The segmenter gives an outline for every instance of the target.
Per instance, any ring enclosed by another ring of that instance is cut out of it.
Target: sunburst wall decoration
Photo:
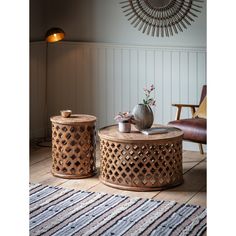
[[[202,5],[201,7],[202,0],[128,0],[120,2],[122,6],[123,11],[128,18],[128,19],[134,27],[138,27],[139,30],[148,35],[157,36],[157,37],[172,36],[180,31],[183,32],[183,29],[187,29],[187,25],[191,25],[197,15],[196,14],[201,12]]]

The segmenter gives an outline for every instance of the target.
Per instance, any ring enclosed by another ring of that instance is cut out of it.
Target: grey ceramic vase
[[[139,130],[147,129],[151,127],[153,123],[154,119],[153,112],[150,106],[142,104],[137,104],[133,109],[132,113],[134,117],[135,121],[135,127]]]

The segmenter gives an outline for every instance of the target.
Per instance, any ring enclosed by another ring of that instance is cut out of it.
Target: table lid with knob
[[[83,114],[73,114],[66,118],[61,116],[54,116],[49,119],[54,123],[63,124],[67,124],[71,125],[72,124],[76,124],[87,123],[94,122],[96,121],[96,117],[91,115]]]

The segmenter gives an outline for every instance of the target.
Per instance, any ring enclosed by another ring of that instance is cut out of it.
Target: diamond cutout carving
[[[68,152],[70,152],[72,149],[70,147],[66,147],[65,151]]]
[[[74,137],[75,137],[76,140],[79,140],[81,136],[80,135],[79,133],[76,133]]]
[[[102,179],[106,182],[108,180],[107,176],[109,175],[109,184],[126,186],[128,190],[131,187],[139,187],[144,190],[147,187],[158,188],[169,184],[174,178],[176,182],[182,180],[182,146],[179,146],[178,150],[176,143],[182,142],[182,140],[175,140],[175,142],[166,142],[154,144],[150,143],[142,144],[120,143],[101,139],[100,145],[101,151],[101,172]],[[109,173],[107,175],[102,173]],[[176,149],[176,154],[174,151]]]
[[[149,162],[145,165],[149,168],[151,167],[151,164]]]
[[[76,143],[73,139],[70,143],[71,146],[74,146]]]
[[[71,127],[70,130],[71,134],[72,133],[76,131],[76,128],[75,127]]]
[[[80,164],[79,160],[78,162],[77,160],[75,163],[76,166],[79,166]]]
[[[145,165],[141,162],[137,164],[139,165],[138,166],[141,168]]]
[[[64,172],[67,172],[67,169],[65,167],[61,170]]]
[[[71,135],[70,133],[67,133],[66,136],[67,139],[70,139]]]
[[[80,124],[76,125],[62,124],[52,124],[52,152],[53,174],[62,176],[64,175],[70,177],[70,175],[84,176],[92,176],[96,169],[95,166],[95,156],[96,147],[95,136],[96,132],[94,122],[88,123],[82,125],[82,129],[80,128]]]
[[[123,172],[121,175],[124,179],[127,175]]]
[[[66,140],[62,140],[61,144],[62,143],[64,145],[68,144],[67,143],[67,141]]]
[[[71,164],[71,162],[69,161],[65,164],[68,166],[72,165]]]
[[[62,131],[66,132],[68,130],[66,129],[68,128],[64,127],[63,126]]]

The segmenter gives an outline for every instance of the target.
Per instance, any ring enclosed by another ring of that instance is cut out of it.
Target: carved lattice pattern
[[[96,138],[95,122],[89,123],[82,123],[78,125],[75,125],[52,123],[52,173],[56,176],[67,178],[82,178],[91,176],[96,173],[96,169],[95,165],[96,161],[95,159],[96,151]]]
[[[102,139],[100,144],[101,156],[101,172],[100,179],[105,183],[112,186],[124,189],[137,190],[141,191],[161,189],[177,185],[183,182],[182,167],[182,138],[173,140],[157,142],[137,143],[138,144],[130,143],[121,143]]]

